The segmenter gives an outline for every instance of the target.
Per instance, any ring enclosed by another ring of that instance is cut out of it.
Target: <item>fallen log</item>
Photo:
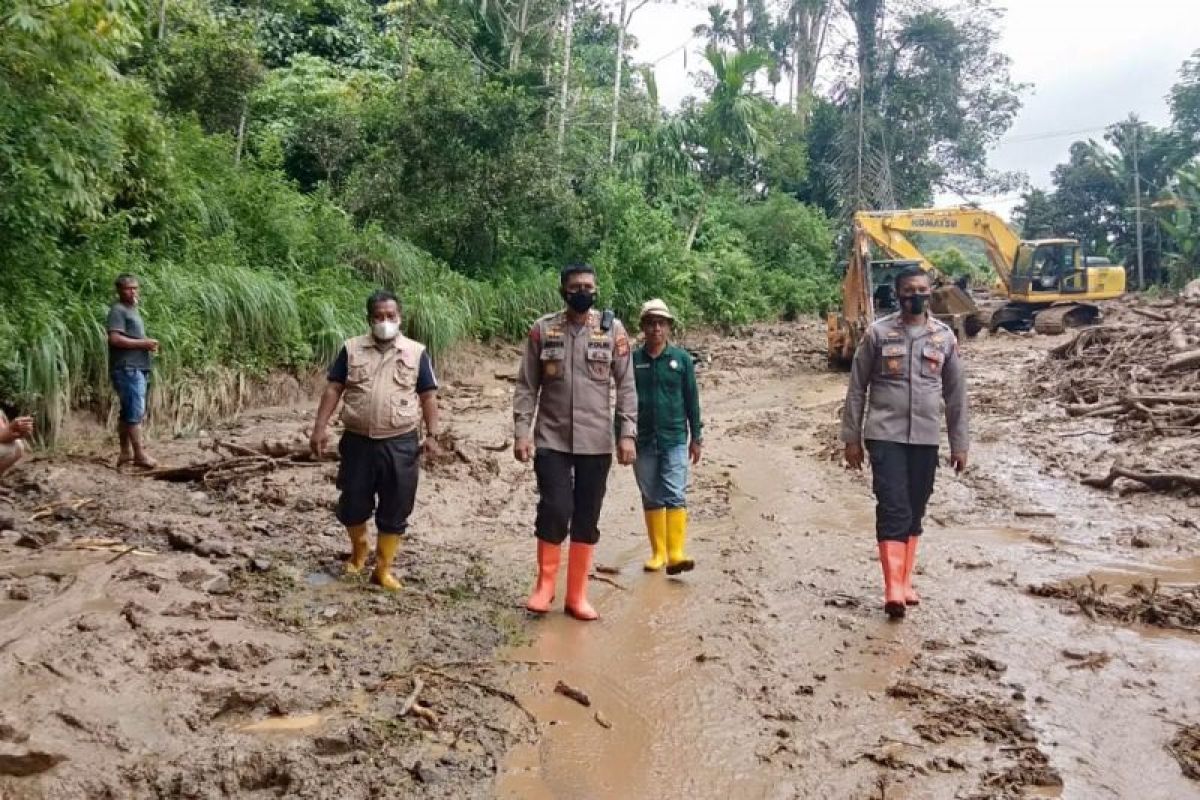
[[[1170,317],[1164,314],[1146,309],[1135,307],[1130,307],[1130,311],[1141,316],[1160,322],[1166,323],[1171,321]]]
[[[1200,392],[1180,392],[1178,393],[1148,394],[1134,394],[1115,401],[1105,401],[1093,404],[1072,404],[1064,406],[1067,414],[1072,417],[1087,417],[1106,416],[1135,409],[1139,406],[1147,406],[1163,404],[1175,404],[1200,403]]]
[[[1119,463],[1114,463],[1105,477],[1084,478],[1081,482],[1085,485],[1097,488],[1110,489],[1118,478],[1124,478],[1141,483],[1154,490],[1165,491],[1181,486],[1200,491],[1200,475],[1177,472],[1142,472],[1126,468]]]
[[[239,475],[274,470],[279,463],[266,455],[256,454],[252,456],[245,456],[207,461],[180,467],[159,468],[142,473],[141,476],[171,482],[191,482],[211,480],[220,476],[233,477]]]
[[[1163,367],[1163,372],[1169,372],[1197,367],[1200,367],[1200,350],[1192,350],[1168,358]]]

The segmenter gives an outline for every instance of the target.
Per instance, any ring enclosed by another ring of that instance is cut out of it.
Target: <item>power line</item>
[[[1052,131],[1029,134],[1007,137],[1003,137],[1000,141],[1003,143],[1013,143],[1058,138],[1062,138],[1081,134],[1102,132],[1107,130],[1108,126],[1083,129]]]
[[[696,38],[694,33],[680,44],[656,59],[648,62],[650,66],[655,66],[676,53],[685,48]]]

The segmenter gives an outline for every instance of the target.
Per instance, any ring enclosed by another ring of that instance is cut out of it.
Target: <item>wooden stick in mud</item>
[[[1141,316],[1151,319],[1158,322],[1169,323],[1171,320],[1169,316],[1156,312],[1136,307],[1130,307],[1130,311]]]
[[[586,707],[591,707],[590,697],[584,691],[559,680],[554,688],[554,692],[565,696]]]
[[[407,716],[417,703],[417,699],[424,686],[424,680],[418,676],[414,678],[414,687],[412,691],[404,701],[399,712],[398,716],[402,717]]]
[[[214,443],[213,449],[224,448],[237,455],[246,456],[259,456],[265,454],[260,451],[231,442],[217,439]]]
[[[1172,472],[1140,472],[1125,468],[1118,462],[1111,467],[1109,473],[1103,477],[1086,478],[1081,481],[1083,484],[1097,488],[1109,489],[1118,478],[1125,478],[1142,483],[1152,489],[1166,491],[1179,486],[1183,486],[1195,489],[1200,489],[1200,475]]]
[[[1168,372],[1193,368],[1200,367],[1200,350],[1192,350],[1168,358],[1163,368],[1163,372]]]
[[[423,666],[418,669],[428,675],[432,675],[451,682],[475,687],[486,693],[504,700],[518,708],[534,725],[538,721],[536,716],[524,706],[518,698],[511,693],[477,680],[464,678],[452,675],[430,667]]]
[[[590,580],[593,580],[608,584],[622,591],[626,590],[628,588],[604,575],[593,573],[588,576]]]

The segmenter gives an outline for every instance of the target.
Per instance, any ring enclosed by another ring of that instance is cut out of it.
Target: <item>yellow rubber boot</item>
[[[345,563],[345,573],[350,574],[359,574],[365,566],[369,553],[367,526],[364,522],[363,524],[348,526],[347,531],[350,539],[352,550],[350,559]]]
[[[670,575],[674,575],[694,569],[694,561],[685,554],[687,519],[687,510],[683,508],[672,508],[665,511],[667,552],[668,553],[666,572]]]
[[[661,570],[665,566],[667,559],[666,509],[661,509],[646,510],[644,513],[646,525],[652,553],[651,558],[644,563],[644,570],[652,572]]]
[[[380,532],[378,536],[376,563],[371,582],[389,591],[397,591],[403,586],[391,573],[391,567],[400,543],[401,538],[400,534]]]

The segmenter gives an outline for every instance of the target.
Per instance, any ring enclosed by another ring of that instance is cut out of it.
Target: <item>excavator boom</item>
[[[983,327],[982,315],[970,295],[957,286],[946,283],[913,240],[914,235],[965,236],[981,242],[1001,284],[997,291],[1009,301],[992,315],[987,327],[1020,330],[1032,327],[1042,333],[1060,333],[1068,327],[1091,323],[1099,319],[1100,311],[1091,301],[1120,297],[1125,292],[1125,269],[1113,264],[1096,264],[1086,258],[1078,241],[1066,238],[1022,241],[998,215],[975,207],[863,211],[854,214],[852,251],[843,287],[843,307],[840,314],[831,314],[827,320],[830,361],[847,362],[862,332],[873,321],[880,294],[887,295],[885,278],[889,265],[917,265],[931,273],[935,287],[932,310],[960,334],[973,335]],[[891,261],[871,261],[872,245]]]
[[[1013,268],[1022,242],[1001,219],[993,213],[973,208],[925,209],[865,212],[855,213],[854,221],[876,244],[896,258],[920,259],[928,270],[934,268],[909,238],[909,234],[946,235],[967,236],[981,241],[985,246],[989,261],[1005,287],[1009,287]]]

